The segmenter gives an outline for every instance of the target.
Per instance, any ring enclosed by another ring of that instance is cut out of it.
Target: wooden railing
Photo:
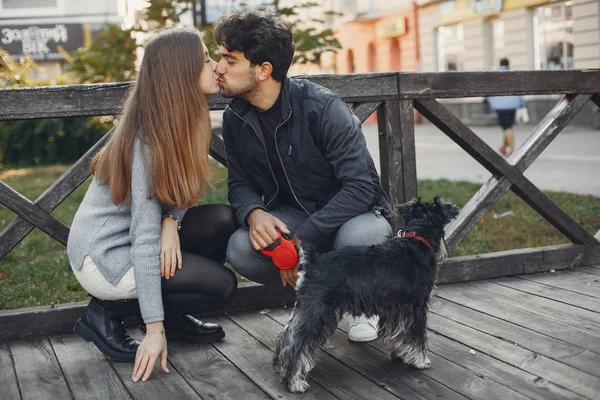
[[[449,250],[454,249],[473,228],[479,219],[510,189],[514,192],[570,240],[574,244],[503,252],[483,255],[450,258],[440,271],[438,278],[439,283],[478,279],[600,263],[600,246],[596,237],[589,233],[524,176],[525,171],[578,112],[590,101],[600,106],[600,71],[556,71],[459,72],[451,73],[388,73],[310,76],[305,77],[338,93],[348,104],[362,122],[377,109],[382,183],[394,206],[417,196],[417,183],[413,107],[433,123],[490,172],[490,178],[464,207],[458,219],[449,226],[446,231]],[[435,99],[480,96],[550,94],[566,94],[534,129],[522,147],[508,160],[499,155]],[[0,120],[14,120],[63,117],[113,115],[119,112],[131,83],[95,84],[0,90]],[[66,245],[69,229],[49,213],[88,178],[90,159],[107,140],[108,133],[35,201],[30,201],[4,183],[0,181],[0,201],[19,216],[0,233],[0,260],[36,227]],[[210,151],[214,158],[226,166],[227,161],[222,139],[214,134]],[[215,95],[208,98],[212,110],[225,109],[228,99]]]

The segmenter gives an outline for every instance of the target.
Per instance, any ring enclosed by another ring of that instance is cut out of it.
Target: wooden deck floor
[[[358,344],[349,342],[345,333],[347,325],[344,321],[323,351],[319,362],[311,374],[312,386],[306,395],[292,395],[280,384],[270,365],[275,339],[289,315],[289,309],[277,309],[213,318],[226,329],[227,338],[211,347],[169,343],[170,375],[156,371],[148,382],[133,383],[130,378],[132,365],[108,362],[95,347],[73,335],[47,337],[33,340],[0,343],[0,399],[261,399],[442,399],[563,399],[600,399],[600,267],[588,267],[575,270],[440,286],[433,301],[429,322],[429,354],[433,368],[423,371],[407,368],[382,352],[378,343]]]

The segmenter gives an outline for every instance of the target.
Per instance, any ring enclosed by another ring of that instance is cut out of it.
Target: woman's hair
[[[161,31],[147,43],[138,76],[130,91],[117,127],[113,135],[105,146],[91,161],[91,171],[101,184],[108,184],[112,201],[116,204],[129,203],[131,199],[132,156],[136,139],[141,141],[151,193],[167,206],[178,208],[188,207],[198,200],[208,182],[211,170],[208,158],[211,130],[208,105],[199,83],[201,71],[206,67],[202,40],[199,32],[193,29],[174,28]]]
[[[291,23],[276,14],[262,10],[235,10],[221,15],[214,25],[214,38],[216,43],[224,47],[229,51],[241,51],[252,65],[260,65],[265,62],[271,63],[273,67],[272,78],[278,82],[283,80],[292,62],[295,50],[292,27]]]

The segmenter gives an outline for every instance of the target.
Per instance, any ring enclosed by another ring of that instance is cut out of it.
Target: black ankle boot
[[[176,340],[190,343],[207,344],[218,341],[225,337],[225,334],[223,330],[219,325],[212,323],[205,323],[189,315],[183,315],[179,316],[166,318],[164,322],[165,332],[167,340]]]
[[[106,356],[117,362],[134,362],[139,342],[130,337],[127,333],[123,325],[122,316],[116,311],[119,307],[119,303],[125,303],[116,301],[101,301],[93,297],[81,317],[76,323],[74,327],[74,332],[86,341],[92,341],[102,352]],[[110,310],[106,307],[106,303],[110,303]]]

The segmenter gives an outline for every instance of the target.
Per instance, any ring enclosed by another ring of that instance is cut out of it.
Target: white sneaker
[[[366,342],[371,341],[377,339],[378,335],[378,325],[379,317],[375,316],[371,318],[368,318],[363,315],[356,317],[348,315],[349,322],[348,337],[350,341],[359,342]]]

